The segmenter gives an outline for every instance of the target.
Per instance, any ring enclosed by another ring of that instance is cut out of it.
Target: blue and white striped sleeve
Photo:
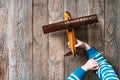
[[[85,74],[86,76],[86,71],[84,70],[80,67],[78,67],[74,72],[70,74],[68,78],[65,80],[84,80]]]
[[[96,73],[100,79],[101,80],[119,80],[119,79],[113,68],[108,62],[101,54],[101,53],[96,50],[96,49],[92,47],[93,48],[91,48],[87,51],[86,52],[87,55],[89,59],[93,58],[94,59],[98,62],[99,66],[99,68],[96,72]]]

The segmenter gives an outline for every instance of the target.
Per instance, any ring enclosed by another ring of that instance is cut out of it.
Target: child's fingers
[[[94,61],[93,62],[93,63],[98,64],[98,62]]]
[[[68,45],[69,47],[69,43],[68,41]]]
[[[76,42],[75,48],[76,47],[78,47],[83,43],[77,39]]]
[[[68,41],[68,46],[70,49],[70,45]]]
[[[76,42],[80,44],[84,43],[83,42],[83,41],[76,39]]]
[[[76,40],[76,44],[77,44],[79,40],[77,38]]]
[[[96,62],[97,63],[95,59],[92,58],[91,61],[95,63]]]
[[[99,69],[99,66],[97,66],[93,69],[95,70]]]
[[[75,47],[79,47],[79,44],[76,44]]]
[[[98,64],[98,63],[95,59],[91,59],[94,63]]]
[[[92,63],[96,66],[99,66],[99,64],[95,62],[96,63]]]
[[[69,46],[68,46],[69,48],[71,47]]]

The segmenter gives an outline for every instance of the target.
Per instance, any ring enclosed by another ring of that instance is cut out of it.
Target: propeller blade
[[[72,52],[70,51],[64,55],[66,57],[72,55]]]

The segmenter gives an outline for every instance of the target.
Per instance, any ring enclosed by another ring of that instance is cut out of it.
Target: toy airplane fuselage
[[[74,56],[76,52],[76,46],[75,48],[76,41],[74,33],[74,28],[70,28],[66,29],[68,40],[71,51]],[[64,14],[64,21],[70,20],[71,18],[71,17],[70,13],[66,12]],[[68,27],[70,27],[69,25]]]
[[[71,16],[69,12],[65,12],[64,15],[64,21],[59,22],[51,24],[45,25],[43,26],[43,30],[44,34],[52,32],[61,30],[66,29],[66,31],[67,35],[70,48],[71,52],[70,52],[64,55],[67,56],[68,56],[72,54],[74,55],[78,54],[76,52],[76,46],[75,48],[76,43],[75,34],[74,33],[74,29],[75,27],[79,27],[83,25],[89,25],[87,24],[97,23],[98,22],[97,15],[96,14],[85,16],[79,18],[73,19],[71,19]]]

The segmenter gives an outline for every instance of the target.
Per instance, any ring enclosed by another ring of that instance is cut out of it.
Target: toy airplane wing
[[[96,14],[92,14],[94,15],[90,15],[77,18],[68,20],[67,21],[63,21],[50,24],[46,25],[45,25],[41,28],[43,28],[44,35],[45,34],[53,32],[62,30],[70,28],[74,28],[79,27],[83,25],[86,25],[96,23],[98,22],[98,19]]]

